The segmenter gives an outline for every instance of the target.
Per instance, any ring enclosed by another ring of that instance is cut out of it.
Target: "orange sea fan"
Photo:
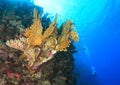
[[[59,51],[68,51],[66,49],[69,45],[71,41],[70,39],[70,35],[71,29],[73,26],[72,22],[69,20],[67,20],[63,25],[62,33],[61,34],[58,39],[57,45],[56,46],[56,50]]]
[[[71,31],[70,34],[71,39],[75,41],[76,43],[78,40],[78,33],[74,31]]]
[[[56,26],[57,20],[57,15],[56,15],[54,20],[50,25],[44,33],[43,36],[44,40],[45,39],[51,35],[54,30]]]
[[[27,38],[28,36],[28,42],[30,46],[34,46],[39,45],[42,43],[42,28],[43,30],[41,23],[40,18],[39,18],[36,10],[34,8],[34,19],[33,23],[30,27],[30,28],[27,29],[24,34]]]
[[[57,19],[57,15],[55,19],[46,30],[43,34],[42,36],[42,32],[43,28],[42,26],[40,18],[39,18],[36,10],[34,8],[34,21],[32,25],[31,24],[30,28],[27,29],[24,34],[28,39],[28,43],[29,45],[34,47],[35,46],[40,46],[45,39],[50,36],[53,31],[54,30]]]

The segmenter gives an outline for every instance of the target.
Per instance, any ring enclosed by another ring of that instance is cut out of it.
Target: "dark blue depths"
[[[119,79],[120,73],[120,34],[120,1],[116,0],[111,0],[107,1],[103,8],[96,16],[92,21],[85,26],[81,26],[82,29],[85,29],[84,33],[81,32],[81,29],[78,29],[79,33],[80,36],[82,33],[81,39],[77,45],[75,46],[78,47],[78,54],[77,52],[74,56],[76,61],[75,64],[76,67],[75,70],[76,73],[80,73],[80,76],[78,76],[77,85],[120,85],[120,77]],[[99,6],[103,7],[100,5],[99,5]],[[98,9],[94,10],[95,11]],[[92,11],[91,14],[92,16]],[[79,25],[78,27],[80,27]],[[89,21],[89,18],[88,19]]]

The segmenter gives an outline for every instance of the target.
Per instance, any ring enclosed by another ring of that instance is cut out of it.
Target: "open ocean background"
[[[43,7],[45,11],[50,13],[54,16],[57,12],[59,16],[59,23],[63,22],[67,18],[73,20],[77,29],[76,29],[79,33],[80,38],[78,43],[75,43],[77,51],[78,52],[74,54],[75,62],[75,67],[74,72],[77,77],[77,85],[120,85],[120,0],[34,0],[34,3]]]

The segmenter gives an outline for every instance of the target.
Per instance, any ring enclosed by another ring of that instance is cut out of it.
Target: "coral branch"
[[[12,40],[12,39],[7,41],[6,44],[7,45],[10,47],[23,51],[24,51],[24,50],[27,46],[27,42],[28,42],[27,38],[23,37],[22,37],[19,39]]]
[[[73,40],[77,41],[78,40],[78,36],[76,35],[79,35],[75,32],[71,30],[73,26],[72,22],[69,20],[68,19],[64,25],[63,24],[63,29],[61,34],[58,39],[58,42],[56,46],[56,50],[59,51],[66,51],[66,49],[69,45],[72,39]]]
[[[57,14],[54,20],[47,29],[44,33],[43,35],[43,39],[45,39],[51,35],[54,30],[56,26],[57,20]]]
[[[42,41],[42,30],[43,28],[42,27],[40,18],[39,18],[36,10],[34,8],[34,19],[33,23],[30,27],[30,28],[27,29],[24,34],[28,39],[28,44],[31,46],[41,45]]]

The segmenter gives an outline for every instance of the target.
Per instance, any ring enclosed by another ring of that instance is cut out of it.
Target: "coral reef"
[[[77,33],[72,30],[71,29],[73,25],[72,25],[71,21],[66,21],[64,25],[63,24],[63,29],[61,34],[60,36],[56,36],[58,35],[52,32],[55,30],[57,21],[57,14],[56,17],[54,20],[45,31],[46,32],[42,32],[43,27],[42,27],[40,19],[38,16],[38,14],[36,10],[34,8],[34,15],[33,24],[28,28],[26,30],[24,34],[25,37],[23,39],[23,37],[17,40],[16,39],[14,40],[8,40],[5,44],[9,46],[20,50],[23,51],[23,54],[21,55],[19,60],[23,57],[25,57],[26,55],[28,62],[28,66],[30,67],[34,67],[31,69],[38,69],[36,68],[35,67],[40,65],[45,62],[46,62],[52,58],[54,53],[58,52],[59,51],[66,51],[66,49],[69,45],[71,41],[72,40],[76,41],[78,40],[78,36]],[[57,32],[57,29],[56,30]]]
[[[72,76],[73,64],[74,60],[72,56],[72,55],[75,51],[75,48],[71,42],[73,41],[77,42],[78,40],[78,36],[77,32],[72,28],[74,28],[73,23],[69,20],[66,21],[61,27],[61,34],[59,31],[57,27],[57,15],[56,15],[54,20],[51,22],[49,18],[47,18],[45,14],[43,17],[40,17],[42,12],[41,8],[37,7],[34,5],[30,3],[28,6],[29,1],[22,3],[24,2],[19,2],[19,6],[17,1],[13,4],[14,3],[9,3],[10,0],[5,0],[7,1],[2,0],[0,4],[0,8],[3,12],[0,23],[0,32],[4,32],[4,38],[3,35],[0,35],[0,83],[3,85],[75,85],[75,79],[73,75]],[[5,8],[2,3],[7,3],[8,7],[11,6],[11,9]],[[27,10],[27,14],[23,13]],[[4,18],[4,17],[8,17],[9,19]],[[25,7],[27,9],[21,9]],[[8,26],[4,28],[3,29],[4,26]],[[12,26],[12,30],[10,29]],[[28,8],[31,7],[31,9]],[[2,13],[1,10],[0,13]],[[35,10],[37,9],[38,11]]]

